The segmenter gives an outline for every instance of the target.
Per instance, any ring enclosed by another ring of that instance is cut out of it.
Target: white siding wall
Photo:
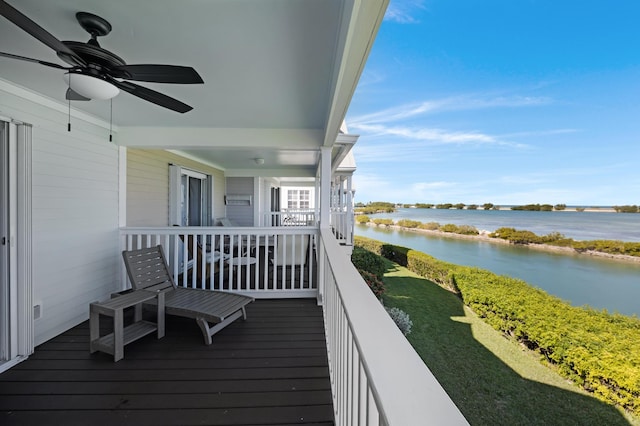
[[[0,115],[33,124],[32,191],[33,229],[33,303],[41,303],[42,317],[35,321],[35,345],[39,344],[87,319],[90,302],[104,298],[117,287],[119,258],[118,248],[118,151],[116,146],[108,141],[109,131],[97,120],[85,121],[72,117],[72,132],[67,132],[67,120],[64,107],[19,90],[6,90],[10,86],[2,85],[0,89]]]
[[[169,226],[169,164],[173,164],[209,175],[213,175],[214,183],[213,218],[224,216],[224,201],[225,181],[223,171],[163,150],[135,149],[129,148],[127,152],[127,226]]]
[[[232,220],[236,224],[240,226],[254,226],[254,209],[253,205],[249,206],[235,205],[226,205],[226,216]],[[226,179],[226,194],[252,195],[254,203],[256,198],[254,192],[254,177],[231,177]]]

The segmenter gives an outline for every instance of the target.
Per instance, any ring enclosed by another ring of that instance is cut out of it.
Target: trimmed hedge
[[[384,261],[381,257],[370,251],[362,247],[354,246],[351,258],[353,265],[359,270],[363,270],[373,274],[381,281],[386,271],[386,266]]]
[[[603,401],[620,406],[640,415],[640,319],[593,309],[572,306],[560,299],[529,285],[524,281],[506,276],[499,276],[489,271],[476,268],[456,265],[441,261],[421,252],[362,237],[355,237],[355,244],[398,263],[440,285],[459,292],[464,302],[489,324],[503,333],[516,339],[531,349],[539,352],[546,360],[557,366],[559,373],[572,380]]]
[[[365,270],[358,269],[359,274],[360,274],[365,282],[369,287],[376,297],[380,298],[384,294],[385,290],[384,283],[374,274]]]

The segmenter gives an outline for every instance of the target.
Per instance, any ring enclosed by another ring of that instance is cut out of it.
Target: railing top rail
[[[363,366],[370,380],[372,390],[386,424],[395,425],[429,424],[446,425],[464,425],[468,423],[422,360],[399,330],[353,266],[344,255],[330,230],[321,227],[321,238],[325,246],[330,266],[336,279],[336,284],[356,344],[360,352]],[[362,285],[354,285],[358,281]]]
[[[318,230],[318,226],[303,226],[291,227],[283,226],[261,227],[223,227],[219,226],[207,227],[192,226],[194,227],[180,226],[172,226],[168,227],[124,227],[120,228],[121,235],[138,234],[155,234],[178,235],[190,234],[199,235],[205,234],[222,235],[237,234],[246,235],[304,234],[316,233]]]

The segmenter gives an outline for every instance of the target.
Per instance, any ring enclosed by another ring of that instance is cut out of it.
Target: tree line
[[[355,204],[355,211],[359,213],[369,214],[380,213],[394,213],[397,207],[410,208],[433,209],[459,209],[476,210],[480,209],[489,210],[500,210],[501,206],[490,203],[479,204],[451,203],[417,203],[413,204],[403,203],[398,204],[390,202],[375,201],[377,202],[370,202],[365,204],[360,202]],[[563,203],[559,203],[554,205],[546,203],[544,204],[537,203],[535,204],[530,204],[511,206],[509,210],[518,211],[566,211],[567,205]],[[637,205],[617,205],[612,207],[616,213],[640,213],[640,207]],[[581,212],[585,210],[585,207],[576,207],[575,210]]]

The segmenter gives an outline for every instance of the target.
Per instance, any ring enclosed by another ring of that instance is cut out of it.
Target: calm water
[[[476,266],[500,274],[519,278],[577,306],[587,305],[597,308],[629,315],[640,315],[640,264],[583,256],[549,253],[522,247],[429,236],[411,232],[391,230],[363,225],[356,225],[355,234],[415,249],[445,261],[461,265]],[[474,211],[408,209],[394,213],[375,217],[408,218],[425,222],[434,221],[442,224],[449,223],[474,225],[479,229],[493,230],[503,225],[532,231],[541,234],[557,231],[575,239],[618,239],[628,241],[640,241],[640,214],[548,212]],[[591,227],[602,220],[604,230]],[[624,226],[632,227],[631,232],[623,233]],[[573,216],[574,221],[563,222]],[[509,220],[499,221],[500,216]],[[559,226],[567,222],[567,228]],[[635,238],[627,237],[631,233]]]
[[[633,214],[598,212],[578,212],[572,211],[546,212],[499,210],[488,210],[400,209],[392,214],[369,215],[372,217],[381,217],[397,219],[410,219],[424,222],[437,222],[441,224],[471,225],[481,230],[493,231],[501,227],[510,227],[529,230],[539,235],[544,235],[554,232],[560,232],[566,236],[578,240],[584,240],[607,239],[640,242],[640,213]]]

